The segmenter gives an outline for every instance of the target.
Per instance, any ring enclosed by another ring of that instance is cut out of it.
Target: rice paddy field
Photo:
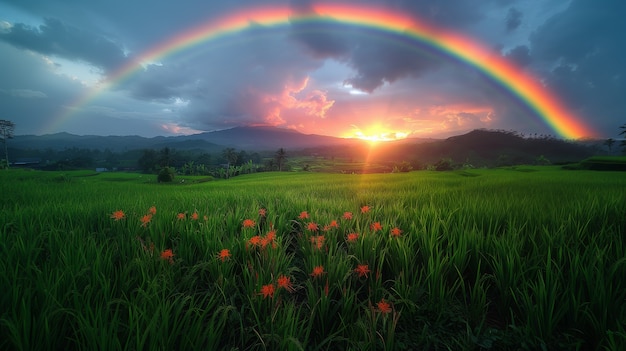
[[[56,172],[9,170],[0,173],[0,350],[595,350],[626,350],[626,175],[622,172],[564,171],[551,166],[504,169],[390,174],[257,173],[214,182],[199,178],[177,178],[173,184],[157,184],[155,176],[128,173]]]

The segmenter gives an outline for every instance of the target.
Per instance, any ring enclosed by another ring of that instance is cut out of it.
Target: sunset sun
[[[354,138],[372,142],[372,143],[381,142],[393,141],[407,138],[409,133],[403,132],[393,131],[389,131],[378,129],[374,129],[366,131],[357,131],[350,134],[345,137],[350,138]]]

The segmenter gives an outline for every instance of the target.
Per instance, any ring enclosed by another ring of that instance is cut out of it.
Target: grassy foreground
[[[512,350],[565,349],[626,350],[626,176],[619,172],[563,171],[549,167],[511,169],[360,175],[263,173],[210,182],[191,178],[169,185],[156,184],[152,176],[118,173],[0,171],[0,299],[0,349],[5,350],[412,350]]]

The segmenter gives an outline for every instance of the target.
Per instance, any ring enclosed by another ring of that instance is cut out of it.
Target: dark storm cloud
[[[514,62],[518,64],[519,66],[524,67],[530,64],[532,60],[528,46],[524,45],[519,45],[506,53],[504,56],[505,58]]]
[[[518,28],[522,22],[523,13],[517,9],[513,7],[512,8],[511,7],[507,13],[507,15],[505,21],[505,27],[507,32],[511,32]]]
[[[315,57],[336,59],[345,63],[356,71],[355,75],[345,79],[345,83],[351,85],[355,88],[370,93],[387,83],[393,83],[403,78],[420,76],[425,72],[438,68],[443,60],[426,50],[418,50],[414,43],[403,43],[402,38],[397,38],[390,35],[384,36],[379,33],[368,33],[337,23],[333,24],[331,19],[322,18],[320,22],[293,23],[291,37],[303,44]],[[434,0],[420,1],[398,0],[392,1],[368,0],[359,2],[379,6],[387,6],[399,12],[411,14],[438,25],[459,28],[475,23],[483,18],[482,10],[494,5],[493,1],[483,2],[479,5],[462,0]],[[315,15],[308,0],[292,0],[292,6],[295,12]],[[496,6],[502,6],[510,1],[495,1]]]
[[[357,72],[356,76],[348,78],[345,82],[356,88],[370,93],[381,86],[386,83],[392,83],[402,78],[409,77],[417,77],[424,73],[437,68],[441,63],[439,58],[415,49],[415,47],[399,42],[394,42],[387,39],[372,39],[368,40],[361,40],[359,44],[351,54],[349,61],[349,65],[353,67]]]
[[[94,65],[107,71],[119,66],[126,59],[122,49],[115,43],[100,35],[69,26],[56,19],[46,18],[44,24],[37,28],[19,23],[0,33],[0,39],[15,46],[48,55],[53,55],[72,60],[81,60]]]
[[[599,126],[607,135],[611,135],[624,118],[623,113],[626,109],[626,100],[624,96],[626,85],[626,46],[619,44],[624,42],[623,36],[626,31],[626,23],[623,17],[626,12],[626,3],[621,0],[605,1],[601,3],[587,0],[574,0],[565,11],[552,17],[531,36],[531,52],[533,63],[537,62],[539,68],[543,68],[546,83],[563,97],[569,105],[575,107],[578,112],[590,116],[590,121]]]

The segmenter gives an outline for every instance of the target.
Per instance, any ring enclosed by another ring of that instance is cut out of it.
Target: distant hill
[[[232,147],[237,149],[261,151],[275,150],[282,147],[288,149],[300,149],[318,146],[344,146],[353,143],[355,140],[334,137],[311,134],[304,134],[293,130],[273,127],[237,127],[230,129],[204,133],[182,137],[177,137],[177,139],[197,139],[206,141],[228,147]]]
[[[475,167],[489,167],[522,164],[555,163],[564,163],[577,162],[597,153],[599,141],[594,143],[589,141],[580,142],[557,139],[548,137],[534,138],[526,138],[512,132],[493,130],[475,130],[468,133],[441,140],[436,140],[407,139],[395,142],[379,143],[374,147],[353,145],[345,148],[325,147],[319,147],[305,150],[308,155],[314,155],[329,158],[342,158],[346,160],[366,160],[371,163],[381,163],[389,165],[403,161],[410,162],[415,169],[434,164],[447,158],[453,165],[471,165]]]
[[[232,147],[240,150],[259,151],[273,151],[282,147],[288,149],[300,149],[319,146],[342,146],[361,141],[311,134],[303,134],[293,130],[273,127],[237,127],[230,129],[184,136],[146,138],[138,136],[80,136],[67,133],[61,133],[38,136],[30,135],[16,136],[10,143],[10,147],[18,149],[44,149],[61,150],[69,148],[79,148],[104,150],[108,149],[115,152],[149,148],[156,149],[167,147],[184,150],[191,149],[203,149],[209,152],[219,151],[227,147]]]

